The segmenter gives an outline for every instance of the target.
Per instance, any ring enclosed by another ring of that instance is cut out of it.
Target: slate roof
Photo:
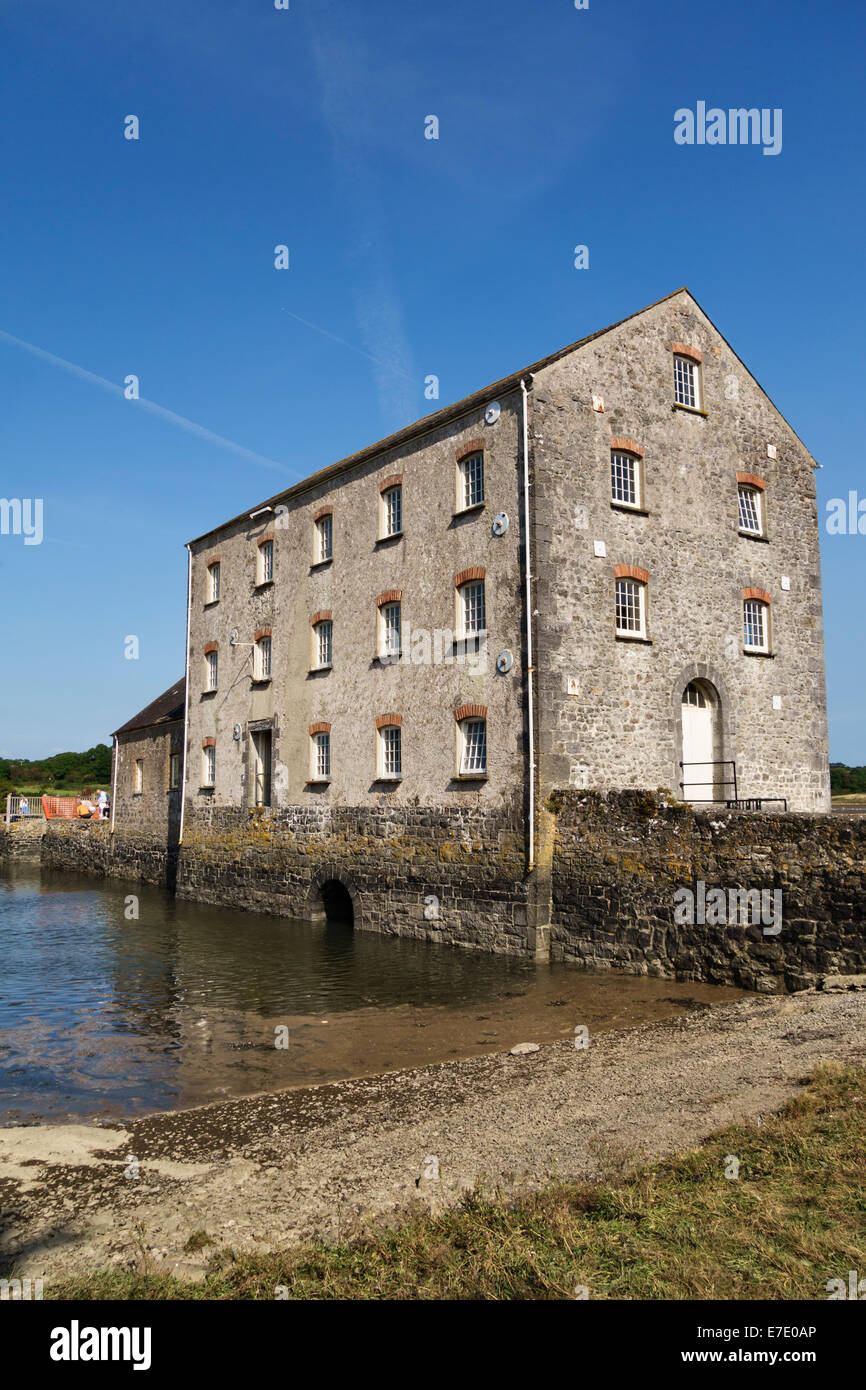
[[[114,732],[114,736],[157,725],[166,724],[184,719],[186,691],[186,680],[183,676],[180,680]]]

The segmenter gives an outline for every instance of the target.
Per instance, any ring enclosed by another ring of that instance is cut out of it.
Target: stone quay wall
[[[521,817],[512,812],[467,807],[444,810],[400,806],[331,808],[322,806],[270,810],[216,807],[198,810],[185,829],[178,865],[177,894],[198,900],[308,918],[322,916],[321,888],[330,881],[339,880],[350,893],[357,928],[510,954],[524,954],[529,950],[527,924],[528,891],[524,871],[524,837]]]
[[[866,970],[866,816],[794,814],[778,815],[693,809],[659,793],[632,791],[606,793],[569,791],[552,795],[549,808],[556,816],[552,880],[551,958],[581,964],[590,969],[620,968],[630,972],[737,985],[761,991],[804,988],[827,973],[854,973]],[[729,908],[731,890],[765,890],[767,905],[779,903],[781,931],[766,932],[763,914],[756,925],[738,924],[730,910],[720,923],[707,909],[705,923],[676,920],[689,908],[681,889],[692,890],[695,906],[715,888],[722,889]]]
[[[586,967],[728,984],[766,992],[807,987],[824,975],[866,972],[866,817],[854,813],[773,815],[694,808],[674,802],[669,793],[576,791],[553,792],[546,807],[553,825],[550,872],[550,958]],[[270,811],[213,807],[194,811],[179,848],[139,833],[110,835],[107,823],[55,821],[43,826],[0,826],[0,861],[40,857],[45,867],[157,884],[196,901],[313,920],[322,918],[329,882],[340,882],[352,900],[356,928],[539,959],[532,923],[547,920],[547,903],[535,902],[525,873],[523,821],[515,805],[508,814],[478,808],[443,810],[393,807],[296,807]],[[727,908],[732,892],[762,894],[761,915],[742,922],[733,911],[712,916],[713,889]]]

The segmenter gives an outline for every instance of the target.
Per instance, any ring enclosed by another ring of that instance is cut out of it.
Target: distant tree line
[[[831,783],[831,789],[833,794],[858,793],[866,793],[866,767],[862,766],[851,767],[842,763],[830,763]]]
[[[62,752],[43,759],[0,759],[0,796],[16,792],[19,787],[37,787],[61,793],[66,789],[77,791],[86,786],[97,787],[110,781],[112,754],[109,744],[100,743],[83,752]]]

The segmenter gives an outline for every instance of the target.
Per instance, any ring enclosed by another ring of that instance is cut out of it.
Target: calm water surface
[[[530,962],[359,932],[340,924],[319,925],[178,901],[169,893],[139,885],[17,868],[0,877],[0,1124],[100,1116],[121,1118],[280,1087],[302,1085],[510,1048],[514,1043],[567,1037],[578,1023],[596,1029],[626,1026],[679,1013],[697,1002],[739,998],[739,991],[613,974],[594,976],[564,965],[538,966]],[[139,919],[127,920],[125,904],[130,893],[138,898]],[[288,1028],[289,1047],[275,1048],[277,1028]]]

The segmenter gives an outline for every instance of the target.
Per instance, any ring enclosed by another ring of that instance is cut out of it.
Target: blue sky
[[[436,0],[296,0],[279,12],[270,0],[153,0],[131,7],[104,0],[0,0],[0,149],[4,193],[0,223],[0,496],[44,498],[43,544],[0,534],[0,755],[37,756],[97,742],[177,679],[184,665],[186,540],[335,459],[687,284],[817,458],[820,502],[866,488],[860,449],[864,362],[863,6],[755,0],[686,7],[678,0],[593,0],[579,12],[570,0]],[[855,617],[866,579],[866,535],[822,536],[832,759],[866,764],[866,649]],[[674,144],[674,111],[697,104],[783,109],[783,151]],[[127,375],[139,376],[141,396],[181,421],[122,397]],[[290,246],[290,270],[275,271],[273,247]],[[589,245],[590,269],[575,271],[572,248]],[[439,375],[440,401],[424,400],[424,378]],[[140,140],[124,140],[124,117],[139,116]],[[439,141],[423,138],[428,114],[440,118]],[[139,660],[124,659],[124,637],[139,637]]]

